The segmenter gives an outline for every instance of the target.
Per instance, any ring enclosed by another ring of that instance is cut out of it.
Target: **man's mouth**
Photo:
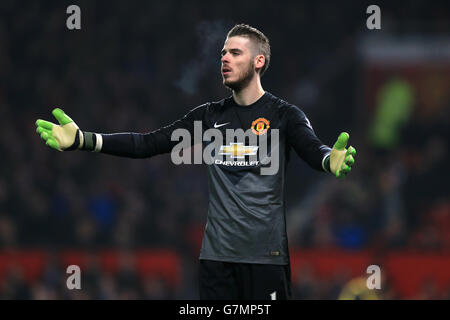
[[[222,70],[222,74],[225,75],[230,74],[232,70],[230,69],[232,68],[227,67],[223,67]]]

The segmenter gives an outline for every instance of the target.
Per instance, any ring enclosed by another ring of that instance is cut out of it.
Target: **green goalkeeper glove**
[[[349,137],[349,133],[343,132],[339,135],[338,139],[334,145],[329,156],[326,160],[328,163],[327,167],[329,167],[331,172],[338,178],[343,178],[350,172],[355,161],[353,157],[357,154],[355,148],[351,146],[347,149],[346,148]]]
[[[102,147],[103,139],[101,134],[83,131],[81,131],[74,121],[59,108],[55,108],[52,113],[59,123],[58,125],[51,122],[39,119],[35,122],[37,127],[36,131],[46,143],[46,145],[59,151],[68,151],[77,149],[91,151],[100,152]]]
[[[80,149],[83,145],[83,134],[73,120],[65,114],[63,110],[57,108],[52,111],[52,113],[59,123],[58,125],[51,122],[39,119],[35,122],[37,127],[36,131],[45,142],[47,146],[48,146],[59,151],[66,151]]]

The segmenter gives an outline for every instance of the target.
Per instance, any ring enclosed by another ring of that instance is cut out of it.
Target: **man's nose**
[[[222,64],[224,62],[229,62],[229,58],[228,54],[224,54],[221,59]]]

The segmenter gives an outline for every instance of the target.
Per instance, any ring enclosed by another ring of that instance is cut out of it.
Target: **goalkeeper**
[[[234,26],[228,33],[221,54],[223,84],[232,91],[232,95],[217,102],[209,102],[192,109],[182,118],[169,125],[148,133],[125,133],[103,134],[81,130],[71,118],[60,109],[54,109],[53,114],[58,123],[53,123],[40,119],[36,121],[37,131],[48,147],[61,151],[84,150],[131,158],[147,158],[172,151],[177,142],[170,139],[176,129],[187,129],[193,137],[195,121],[200,121],[204,129],[213,128],[225,133],[227,129],[251,130],[255,136],[271,136],[274,128],[279,130],[278,145],[279,169],[273,175],[261,175],[262,161],[244,161],[261,146],[251,144],[248,140],[235,142],[221,141],[221,150],[226,150],[230,161],[215,162],[208,166],[209,196],[207,221],[200,254],[199,287],[200,299],[291,299],[291,286],[290,265],[285,214],[286,209],[285,196],[286,167],[291,149],[314,169],[331,173],[337,178],[343,178],[349,173],[354,163],[355,149],[347,146],[349,135],[343,131],[332,148],[323,144],[317,137],[308,119],[301,109],[263,90],[260,78],[268,68],[270,60],[270,47],[268,38],[257,29],[244,24]]]

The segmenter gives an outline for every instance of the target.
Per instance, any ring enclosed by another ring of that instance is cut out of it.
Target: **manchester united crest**
[[[266,133],[270,127],[269,125],[270,123],[267,119],[263,118],[258,118],[252,122],[252,124],[251,128],[253,133],[257,135],[262,135]]]

